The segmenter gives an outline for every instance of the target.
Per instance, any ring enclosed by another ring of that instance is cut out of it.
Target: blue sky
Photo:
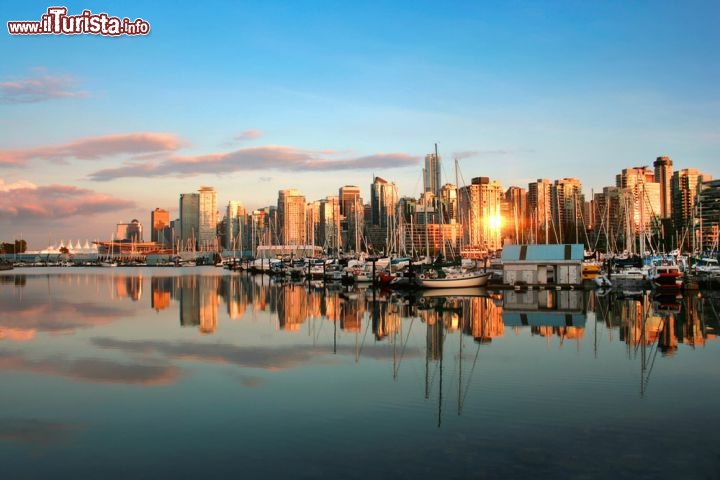
[[[233,198],[252,209],[276,203],[278,189],[297,188],[311,201],[335,194],[346,183],[360,186],[366,198],[374,174],[398,184],[401,195],[420,195],[422,159],[437,144],[444,161],[444,181],[454,181],[453,158],[459,158],[461,185],[476,176],[489,176],[507,187],[545,178],[579,177],[587,195],[612,183],[622,168],[651,164],[658,155],[671,155],[676,168],[698,168],[717,178],[720,147],[720,4],[716,2],[488,2],[324,2],[320,1],[210,2],[63,2],[72,16],[86,10],[150,22],[152,32],[146,36],[51,35],[17,36],[7,33],[6,21],[39,19],[53,3],[4,2],[0,48],[0,241],[22,236],[36,249],[61,239],[109,238],[115,223],[137,218],[147,226],[153,208],[168,208],[176,215],[179,194],[210,185],[217,187],[221,207]]]

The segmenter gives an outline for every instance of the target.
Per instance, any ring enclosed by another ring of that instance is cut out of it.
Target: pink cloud
[[[0,191],[0,218],[41,219],[58,219],[76,216],[89,216],[101,213],[112,212],[129,208],[135,207],[135,202],[96,192],[92,190],[63,185],[49,185],[32,188],[22,187]]]
[[[253,140],[261,137],[265,134],[261,130],[255,129],[247,129],[234,137],[234,141],[242,141]]]
[[[77,89],[76,84],[78,83],[76,79],[68,75],[49,75],[45,74],[34,77],[0,82],[0,103],[7,104],[34,103],[63,98],[83,98],[88,96],[88,92]]]
[[[94,160],[105,157],[123,154],[140,155],[176,150],[185,144],[176,135],[167,133],[145,132],[138,133],[106,135],[81,139],[64,144],[12,150],[0,150],[0,166],[23,166],[30,160],[65,160],[71,158],[83,160]]]
[[[398,168],[417,165],[420,158],[403,153],[380,153],[367,156],[351,158],[334,158],[337,152],[304,149],[287,146],[267,145],[269,146],[248,147],[225,153],[217,153],[189,156],[173,156],[159,163],[129,163],[120,167],[100,170],[91,174],[90,178],[97,181],[105,181],[125,177],[141,177],[170,175],[181,176],[189,176],[203,174],[216,174],[243,171],[273,170],[303,172],[357,170],[384,168]]]
[[[44,359],[31,359],[12,352],[0,352],[0,371],[18,371],[65,377],[81,381],[99,383],[158,385],[172,384],[180,378],[180,370],[173,365],[140,363],[121,363],[113,360],[97,358],[81,358],[73,359],[60,356]]]

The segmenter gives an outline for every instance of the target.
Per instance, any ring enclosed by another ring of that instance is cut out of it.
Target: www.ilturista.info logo
[[[67,7],[51,7],[47,9],[47,13],[42,15],[40,21],[7,21],[8,32],[13,35],[69,34],[90,34],[114,36],[127,35],[147,35],[150,31],[150,23],[140,18],[133,21],[127,18],[112,17],[104,13],[94,14],[89,10],[85,10],[79,15],[67,15]]]

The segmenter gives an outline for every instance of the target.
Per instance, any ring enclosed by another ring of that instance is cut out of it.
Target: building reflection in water
[[[580,339],[584,336],[588,314],[629,347],[656,345],[663,355],[674,356],[680,345],[699,347],[716,338],[720,300],[713,292],[687,291],[680,295],[654,295],[651,290],[627,296],[615,291],[550,290],[460,291],[400,293],[359,289],[326,288],[321,285],[277,283],[262,275],[124,275],[114,271],[111,276],[69,271],[41,277],[68,288],[94,289],[101,297],[105,291],[110,298],[141,301],[147,281],[150,287],[149,303],[152,309],[160,312],[178,304],[180,326],[197,328],[203,334],[215,333],[222,318],[239,321],[256,311],[276,314],[278,330],[297,332],[308,319],[331,322],[341,332],[356,333],[371,327],[376,341],[382,341],[401,332],[405,321],[417,319],[438,331],[466,335],[481,343],[487,343],[506,334],[507,329],[516,332],[526,327],[534,335],[564,339]],[[4,274],[0,279],[0,285],[21,290],[27,288],[38,276]],[[429,336],[430,355],[436,359],[441,353],[436,333]],[[224,305],[225,315],[219,315]]]
[[[625,296],[614,292],[596,299],[596,315],[612,330],[618,330],[620,339],[630,347],[645,346],[656,344],[663,355],[674,355],[679,344],[695,347],[704,345],[708,341],[716,338],[717,319],[703,313],[704,304],[708,303],[712,312],[717,299],[706,301],[700,292],[687,292],[683,295],[653,295],[653,291],[646,291],[630,296]],[[707,319],[712,319],[716,325],[708,325]]]
[[[682,296],[653,296],[651,291],[627,298],[613,292],[599,296],[593,291],[571,290],[539,290],[490,292],[483,290],[466,295],[434,292],[403,294],[375,291],[371,289],[335,290],[303,284],[274,283],[266,276],[229,275],[221,276],[189,276],[151,277],[151,305],[156,311],[168,308],[173,299],[180,304],[180,325],[196,327],[203,333],[214,333],[217,328],[219,311],[223,302],[229,319],[240,320],[248,314],[249,309],[277,314],[277,328],[289,332],[298,331],[309,318],[330,321],[341,331],[355,333],[361,332],[365,321],[369,322],[376,340],[381,341],[401,331],[403,321],[416,318],[434,329],[447,333],[460,332],[482,343],[489,343],[495,338],[505,336],[507,327],[516,332],[527,327],[534,336],[579,339],[585,335],[588,311],[611,331],[616,331],[620,340],[631,346],[657,344],[663,355],[672,355],[680,344],[699,346],[715,338],[715,327],[704,324],[703,305],[710,301],[697,292],[690,292]],[[116,279],[115,294],[139,300],[142,294],[142,277],[123,277]],[[435,333],[428,340],[433,359],[441,355]]]
[[[134,301],[138,301],[142,298],[143,282],[143,276],[116,276],[114,279],[114,295],[118,298],[129,298]]]

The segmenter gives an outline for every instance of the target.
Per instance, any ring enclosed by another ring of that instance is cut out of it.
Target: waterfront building
[[[496,181],[492,181],[487,177],[474,177],[469,185],[459,189],[459,209],[462,213],[461,218],[464,225],[464,243],[467,247],[484,251],[493,251],[502,248],[501,235],[502,223],[501,208],[503,197],[502,185]]]
[[[423,180],[424,192],[432,192],[436,197],[440,197],[441,179],[441,157],[434,153],[430,153],[425,156],[425,166],[423,170]]]
[[[172,241],[172,237],[170,223],[170,215],[168,210],[156,208],[151,213],[151,241],[156,243],[164,248],[168,246]]]
[[[206,251],[217,250],[218,247],[217,236],[218,212],[217,207],[217,193],[214,187],[204,186],[199,189],[198,228],[198,245],[201,251]]]
[[[250,246],[252,254],[255,255],[258,246],[265,246],[276,245],[280,243],[278,235],[277,220],[277,207],[273,206],[269,206],[263,208],[254,210],[251,215],[250,224]]]
[[[197,193],[185,193],[180,195],[179,207],[180,219],[180,243],[179,250],[196,250],[199,226],[199,218],[200,195]]]
[[[322,246],[324,250],[337,254],[342,248],[340,224],[340,206],[339,197],[335,196],[329,196],[320,201],[319,210],[318,235],[316,239],[316,244]]]
[[[654,170],[654,181],[660,185],[660,209],[659,214],[662,219],[670,218],[672,213],[672,193],[671,182],[673,174],[673,162],[669,156],[659,156],[653,164]]]
[[[700,183],[698,191],[698,219],[696,230],[697,244],[693,250],[700,252],[705,252],[710,251],[717,255],[719,247],[718,238],[720,215],[720,180],[709,180]]]
[[[630,215],[630,220],[634,234],[641,238],[655,235],[659,233],[660,229],[661,195],[661,185],[655,181],[655,174],[647,166],[624,169],[616,177],[616,186],[628,190],[632,195],[630,204],[624,205],[627,209],[626,214]],[[638,253],[644,251],[644,245],[639,245]]]
[[[224,247],[229,250],[242,250],[249,245],[245,240],[246,229],[246,210],[240,201],[232,200],[228,202],[225,216]]]
[[[346,251],[360,251],[361,245],[361,237],[364,221],[363,204],[359,187],[352,185],[345,185],[339,189],[340,212],[341,218],[340,222],[342,235],[342,243]]]
[[[696,201],[699,183],[712,180],[712,176],[701,172],[697,168],[680,169],[674,172],[671,183],[672,191],[672,212],[673,224],[675,231],[675,237],[680,244],[686,249],[696,244],[695,231],[693,227],[699,212],[696,211]]]
[[[528,183],[528,207],[530,218],[530,243],[550,243],[550,233],[553,228],[551,209],[551,189],[552,183],[546,179],[539,179],[535,182]]]
[[[397,251],[398,247],[398,225],[396,211],[399,197],[397,185],[376,176],[371,187],[370,210],[369,221],[366,225],[365,229],[368,239],[369,244],[372,245],[374,251]]]
[[[307,202],[305,206],[305,237],[308,245],[318,245],[320,224],[320,200],[314,200],[316,201]]]
[[[280,244],[285,245],[306,245],[306,214],[305,207],[306,203],[305,196],[295,189],[286,189],[279,191],[277,208]]]
[[[442,221],[447,224],[458,223],[458,192],[456,184],[446,183],[440,190],[440,197],[442,212]]]
[[[528,206],[528,192],[523,188],[516,186],[510,186],[505,193],[502,211],[503,223],[503,237],[507,239],[511,239],[512,243],[525,243],[527,234],[529,230]]]
[[[553,232],[557,243],[563,243],[572,241],[577,244],[583,241],[579,233],[583,227],[582,208],[584,201],[581,182],[575,178],[565,178],[556,180],[550,188],[551,196],[551,209],[553,224],[556,228]]]
[[[371,201],[370,205],[371,209],[370,220],[370,224],[375,226],[386,227],[395,223],[395,211],[399,197],[397,186],[393,183],[387,181],[379,177],[375,177],[373,184],[371,186]]]
[[[141,223],[137,219],[133,219],[130,223],[120,223],[116,224],[116,228],[114,236],[114,240],[120,242],[134,242],[136,243],[143,242],[143,228]]]
[[[532,244],[530,245],[508,245],[502,250],[503,272],[503,283],[510,285],[520,283],[528,285],[581,285],[583,281],[582,272],[582,267],[584,256],[584,249],[582,244],[566,244],[544,245]]]

